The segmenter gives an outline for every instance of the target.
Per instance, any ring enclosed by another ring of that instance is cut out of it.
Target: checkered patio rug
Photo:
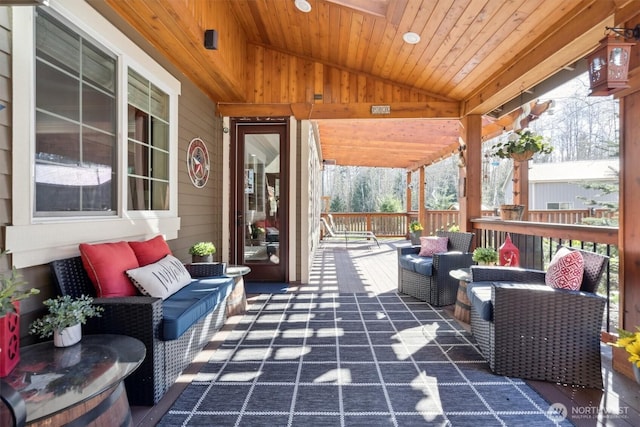
[[[254,301],[248,312],[182,393],[158,425],[163,426],[199,425],[214,426],[402,426],[448,425],[461,426],[526,426],[572,425],[551,409],[550,405],[522,380],[493,375],[476,347],[470,334],[444,311],[407,296],[397,295],[291,293],[261,296]]]

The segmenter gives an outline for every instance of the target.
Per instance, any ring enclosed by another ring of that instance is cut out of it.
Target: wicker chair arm
[[[506,282],[526,283],[537,284],[545,284],[545,272],[540,270],[529,269],[509,267],[479,266],[473,265],[471,268],[473,282],[483,281]]]
[[[554,339],[562,347],[577,345],[576,352],[580,351],[583,340],[599,340],[599,332],[602,326],[602,319],[606,302],[606,298],[592,293],[551,288],[547,286],[521,284],[511,285],[502,283],[492,286],[493,317],[497,339],[504,340],[502,344],[507,345],[508,341],[516,342],[524,337],[538,337],[533,345],[539,345],[542,341]],[[560,347],[556,347],[556,354]],[[574,356],[579,358],[579,353]]]
[[[418,254],[420,251],[420,246],[411,246],[407,247],[401,247],[397,248],[398,257],[409,254]]]
[[[226,263],[216,262],[211,263],[196,263],[186,264],[185,266],[192,278],[209,277],[215,277],[224,275],[226,270]]]
[[[162,300],[158,298],[143,296],[134,296],[130,297],[94,298],[94,304],[104,308],[101,316],[89,319],[86,326],[88,333],[105,333],[122,334],[135,337],[141,340],[146,344],[150,344],[154,338],[158,337],[163,315]]]

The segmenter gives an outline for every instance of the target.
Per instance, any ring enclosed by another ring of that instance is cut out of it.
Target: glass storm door
[[[235,164],[235,194],[234,213],[236,220],[235,241],[231,243],[235,251],[236,263],[251,267],[251,273],[244,279],[255,281],[286,281],[287,253],[287,179],[283,169],[287,165],[284,154],[286,145],[287,127],[285,123],[276,123],[272,124],[235,122],[236,145]]]

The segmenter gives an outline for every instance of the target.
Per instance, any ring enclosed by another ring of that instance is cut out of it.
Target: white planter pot
[[[73,345],[77,343],[81,340],[82,334],[81,324],[76,324],[76,325],[63,329],[59,331],[54,331],[54,346],[59,347],[67,347]]]

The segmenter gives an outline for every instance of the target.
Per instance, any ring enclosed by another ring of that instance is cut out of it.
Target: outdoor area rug
[[[250,294],[279,294],[286,293],[289,285],[287,283],[275,282],[245,282],[245,293]]]
[[[246,314],[182,393],[157,425],[164,426],[204,425],[209,426],[421,426],[430,425],[479,426],[530,426],[571,425],[522,380],[493,375],[470,336],[447,312],[410,297],[396,294],[320,294],[298,293],[256,296]]]

